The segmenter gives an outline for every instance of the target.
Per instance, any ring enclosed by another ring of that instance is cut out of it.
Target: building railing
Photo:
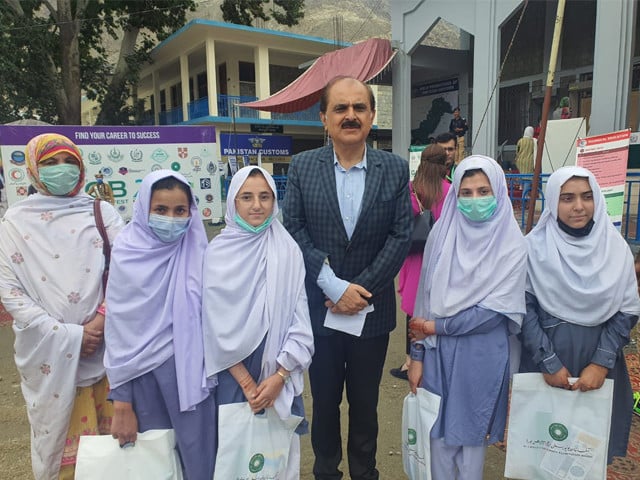
[[[189,119],[199,118],[208,116],[209,112],[208,103],[208,97],[203,97],[192,102],[189,102],[188,106],[189,110]]]
[[[640,172],[628,172],[627,174],[621,232],[628,243],[635,244],[640,244]],[[531,196],[532,174],[505,174],[510,198],[512,203],[515,217],[524,233],[528,212],[528,206]],[[536,201],[535,215],[533,224],[535,224],[544,208],[546,184],[550,174],[541,174],[538,197]],[[278,201],[282,201],[286,190],[287,176],[273,176],[276,183]],[[227,187],[230,179],[227,179],[226,183]]]
[[[217,95],[218,117],[259,119],[259,111],[251,108],[238,106],[239,104],[257,100],[257,97],[247,96],[225,95]],[[290,113],[283,113],[271,112],[271,120],[307,121],[320,122],[319,115],[319,102],[307,109],[302,111]],[[208,97],[203,97],[188,103],[189,120],[193,120],[210,116],[208,104]],[[180,123],[184,121],[181,108],[175,109],[160,113],[160,125],[168,125]],[[148,121],[153,122],[152,118]]]
[[[175,109],[164,111],[159,113],[159,125],[173,125],[181,123],[183,120],[183,112],[182,108],[173,108]]]
[[[218,113],[218,117],[247,118],[259,118],[259,114],[258,110],[253,109],[246,107],[239,107],[238,105],[242,103],[251,102],[257,100],[257,97],[249,96],[223,95],[218,95],[217,99]]]
[[[505,174],[510,199],[512,203],[514,214],[519,223],[522,230],[524,231],[528,216],[529,202],[531,197],[531,193],[533,174]],[[534,220],[534,226],[540,214],[544,208],[545,200],[544,194],[546,182],[550,174],[542,174],[539,181]]]

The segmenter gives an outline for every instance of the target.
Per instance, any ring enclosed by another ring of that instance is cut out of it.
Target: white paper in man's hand
[[[374,311],[374,305],[369,305],[357,313],[352,315],[333,313],[328,309],[325,317],[324,326],[335,330],[344,332],[358,337],[361,335],[366,317],[367,313]]]

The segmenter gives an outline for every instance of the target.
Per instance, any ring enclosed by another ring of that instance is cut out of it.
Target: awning
[[[339,75],[351,76],[365,82],[373,78],[385,69],[395,54],[388,39],[373,38],[349,47],[325,54],[319,58],[299,77],[286,87],[266,99],[241,104],[241,106],[272,112],[289,113],[305,110],[315,104],[319,99],[322,90],[329,80]]]

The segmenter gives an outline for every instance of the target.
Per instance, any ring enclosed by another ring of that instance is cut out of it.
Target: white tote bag
[[[410,480],[431,480],[430,441],[430,432],[438,416],[441,398],[423,388],[418,388],[416,394],[410,393],[406,396],[403,403],[402,424],[402,454],[404,471]]]
[[[302,421],[302,417],[293,415],[283,421],[273,408],[267,408],[263,414],[254,414],[247,402],[221,405],[218,408],[218,448],[215,471],[214,480],[226,480],[260,478],[279,479],[284,479],[293,435],[298,424]]]
[[[505,468],[505,476],[509,478],[529,480],[537,479],[602,480],[606,478],[607,456],[613,397],[613,380],[607,379],[600,389],[586,392],[566,390],[549,386],[541,373],[514,374],[512,386],[507,441],[507,452]]]
[[[75,472],[75,480],[182,480],[183,476],[178,453],[175,449],[175,437],[173,429],[168,430],[152,430],[142,433],[138,433],[135,445],[127,448],[120,448],[118,440],[113,438],[109,435],[91,436],[80,436]]]

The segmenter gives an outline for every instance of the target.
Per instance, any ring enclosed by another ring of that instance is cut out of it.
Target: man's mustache
[[[360,126],[359,122],[355,121],[346,121],[342,123],[341,128],[360,128]]]

